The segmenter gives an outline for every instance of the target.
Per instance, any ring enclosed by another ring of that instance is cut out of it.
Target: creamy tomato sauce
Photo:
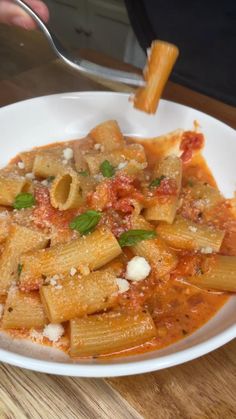
[[[152,273],[145,280],[135,283],[131,283],[128,291],[120,295],[116,310],[126,311],[133,310],[148,310],[154,320],[157,330],[157,336],[150,341],[137,347],[117,353],[106,355],[106,357],[122,356],[126,354],[137,354],[162,348],[188,336],[208,321],[224,305],[230,296],[226,293],[199,289],[185,281],[186,272],[190,273],[199,261],[199,256],[194,253],[175,249],[178,256],[178,264],[172,272],[162,278],[158,278]],[[48,223],[56,228],[62,236],[64,241],[71,240],[74,233],[69,229],[68,224],[73,217],[91,208],[104,211],[101,223],[109,227],[116,237],[130,228],[130,217],[133,210],[132,199],[142,203],[152,202],[153,197],[145,196],[141,190],[141,181],[122,174],[113,179],[107,179],[100,190],[98,185],[96,191],[88,194],[85,204],[76,210],[59,211],[51,206],[48,189],[38,183],[35,188],[35,195],[37,204],[33,211],[33,225],[40,229],[47,229]],[[178,213],[195,222],[217,227],[225,231],[225,237],[220,252],[224,255],[236,255],[236,222],[231,203],[216,193],[216,202],[214,206],[205,210],[204,199],[199,195],[193,199],[191,190],[193,181],[199,180],[204,186],[210,185],[216,188],[216,183],[204,159],[198,150],[203,147],[203,136],[192,134],[186,135],[181,149],[183,160],[183,178]],[[138,140],[145,148],[148,166],[145,170],[148,177],[159,158],[168,153],[168,149],[173,151],[178,143],[179,133],[168,141],[159,142],[152,140]],[[117,276],[121,276],[129,259],[133,256],[130,248],[125,248],[123,254],[110,264],[117,269]],[[33,341],[51,345],[49,341],[41,336],[26,330],[12,330],[7,332],[14,337],[23,338],[30,337]],[[94,146],[88,138],[81,141],[66,142],[65,146],[77,146],[85,150]],[[54,345],[67,352],[69,345],[67,327],[65,324],[65,336]],[[174,186],[163,183],[164,193],[168,185],[167,195],[172,193],[169,189]],[[20,160],[17,156],[10,164],[15,164]],[[135,139],[127,139],[128,143],[133,143]],[[64,145],[58,143],[54,147]],[[103,359],[103,354],[98,357]],[[46,149],[42,147],[36,150]]]

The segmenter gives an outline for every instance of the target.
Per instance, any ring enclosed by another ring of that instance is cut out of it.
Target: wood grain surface
[[[236,418],[236,341],[233,341],[208,355],[182,365],[157,372],[129,377],[101,379],[88,379],[54,376],[25,370],[4,364],[0,365],[0,419],[32,419],[82,418],[123,419],[139,418],[156,419],[230,419]],[[2,26],[0,32],[0,107],[24,99],[41,95],[69,91],[102,90],[131,91],[129,87],[115,83],[105,82],[97,78],[92,80],[81,75],[66,67],[55,58],[41,34],[37,32],[28,32],[18,29]],[[169,82],[166,88],[164,97],[194,107],[218,118],[236,128],[236,109],[232,107],[173,83]],[[80,51],[84,56],[100,63],[132,70],[133,68],[91,51]]]

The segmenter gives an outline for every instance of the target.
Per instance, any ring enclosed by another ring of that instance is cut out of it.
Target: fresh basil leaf
[[[160,186],[162,180],[166,178],[166,176],[162,175],[160,177],[156,178],[153,180],[152,181],[149,186],[149,188],[156,187]]]
[[[19,193],[15,198],[15,200],[13,204],[13,207],[18,210],[25,208],[29,208],[35,205],[35,197],[30,193]]]
[[[106,160],[100,165],[100,169],[101,171],[103,176],[108,178],[112,177],[115,173],[115,169],[110,163],[108,160]]]
[[[90,176],[89,175],[89,174],[88,170],[82,170],[78,172],[78,174],[84,177]]]
[[[22,271],[23,265],[19,263],[17,267],[17,272],[19,277]]]
[[[141,241],[155,238],[157,237],[157,233],[155,231],[151,230],[146,230],[136,229],[138,230],[133,229],[135,230],[130,230],[126,232],[122,233],[118,239],[118,241],[121,247],[130,246],[132,246],[136,244]]]
[[[86,235],[94,230],[101,218],[102,214],[101,212],[93,210],[88,210],[88,211],[80,215],[75,217],[70,223],[69,226],[71,229],[79,231],[81,235]]]

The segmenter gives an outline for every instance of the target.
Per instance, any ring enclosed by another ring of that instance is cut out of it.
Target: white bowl
[[[0,166],[4,165],[19,152],[33,147],[50,143],[55,141],[73,139],[81,137],[99,122],[108,119],[116,119],[125,134],[147,137],[156,136],[179,128],[192,129],[194,119],[198,120],[207,139],[204,154],[221,190],[226,197],[232,197],[235,189],[236,171],[235,161],[236,149],[236,136],[234,130],[217,120],[194,109],[170,102],[162,100],[159,107],[157,115],[150,116],[133,109],[126,94],[121,94],[102,92],[87,92],[52,95],[25,101],[0,109],[1,145]],[[199,357],[225,344],[236,336],[236,297],[231,297],[221,310],[206,324],[191,335],[164,349],[145,354],[106,361],[92,360],[73,363],[67,356],[60,351],[20,340],[14,340],[5,334],[0,333],[0,360],[10,364],[42,372],[72,376],[97,377],[130,375],[157,370],[179,364]]]

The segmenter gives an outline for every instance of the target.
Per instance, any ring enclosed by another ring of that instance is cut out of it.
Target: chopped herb
[[[152,181],[149,186],[149,188],[158,187],[160,186],[162,180],[166,178],[166,176],[162,175],[160,177],[156,178],[153,180]]]
[[[88,170],[82,170],[78,172],[78,174],[84,177],[90,176],[89,175],[89,174]]]
[[[79,231],[81,235],[86,235],[94,230],[101,218],[102,214],[101,212],[93,210],[88,210],[88,211],[76,217],[70,222],[69,226],[71,229]]]
[[[110,178],[111,177],[115,174],[115,169],[110,163],[108,160],[106,160],[100,165],[100,169],[104,177]]]
[[[47,182],[50,183],[55,179],[55,176],[50,176],[47,178]]]
[[[188,186],[193,187],[194,185],[193,181],[191,180],[188,181]]]
[[[119,243],[121,247],[130,246],[132,246],[136,244],[141,241],[155,238],[157,235],[155,231],[151,230],[140,230],[136,229],[138,230],[130,230],[121,234],[118,240]]]
[[[15,200],[13,204],[13,207],[18,210],[25,208],[29,208],[35,205],[35,197],[30,193],[19,193],[15,198]]]
[[[19,277],[22,271],[23,265],[22,264],[18,264],[17,271]]]
[[[10,306],[8,309],[8,312],[12,312],[13,310],[12,306],[11,308]]]

